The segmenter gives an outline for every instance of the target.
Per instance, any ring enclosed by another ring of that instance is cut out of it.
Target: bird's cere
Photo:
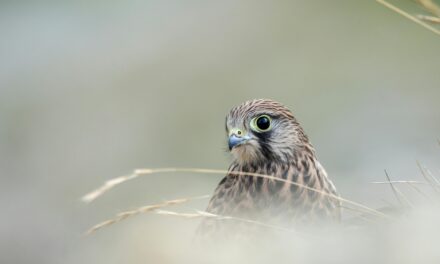
[[[228,142],[229,150],[231,150],[235,147],[239,146],[245,143],[252,138],[246,135],[240,136],[241,135],[232,134],[229,138]]]

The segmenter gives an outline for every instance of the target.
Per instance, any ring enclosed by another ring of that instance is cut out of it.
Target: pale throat
[[[262,160],[261,154],[258,148],[258,146],[255,146],[250,144],[246,144],[231,150],[231,153],[233,157],[234,162],[242,166],[257,163]]]

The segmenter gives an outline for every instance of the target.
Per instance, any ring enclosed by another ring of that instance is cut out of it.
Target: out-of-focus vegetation
[[[417,3],[427,12],[431,15],[420,14],[416,16],[409,13],[396,6],[385,0],[375,0],[379,3],[391,10],[417,24],[430,31],[435,34],[440,36],[440,30],[430,24],[440,24],[440,7],[432,0],[417,0]]]

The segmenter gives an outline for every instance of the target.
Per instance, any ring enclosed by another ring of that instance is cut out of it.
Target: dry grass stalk
[[[375,219],[371,218],[371,216],[369,215],[365,215],[365,212],[361,210],[354,208],[343,206],[341,206],[341,208],[348,211],[354,215],[354,217],[356,217],[367,222],[374,223],[380,223],[380,221],[378,221]]]
[[[372,182],[370,183],[374,184],[391,184],[389,183],[398,184],[416,184],[429,185],[428,183],[419,181],[407,180],[394,180],[392,181],[387,181],[381,182],[382,181]]]
[[[440,186],[440,181],[437,177],[433,175],[429,169],[425,167],[425,170],[426,172],[430,177],[435,182],[436,186]]]
[[[193,219],[191,218],[212,218],[218,220],[233,220],[241,222],[243,222],[260,226],[281,231],[284,231],[296,233],[296,231],[291,229],[286,228],[274,225],[272,225],[257,221],[253,220],[235,217],[218,215],[203,211],[198,211],[195,213],[181,213],[169,211],[167,211],[159,210],[154,213],[162,215],[174,216]]]
[[[397,199],[401,205],[407,204],[405,205],[412,207],[412,205],[411,203],[401,191],[396,187],[395,187],[393,183],[392,183],[387,171],[385,169],[385,174],[389,184],[390,184],[392,190]]]
[[[131,175],[127,175],[118,177],[107,181],[99,188],[93,191],[82,197],[82,200],[87,203],[91,202],[97,198],[117,185],[118,185],[124,182],[135,178],[139,176],[138,175],[132,174]]]
[[[395,12],[418,24],[423,27],[438,35],[440,35],[440,30],[439,30],[432,26],[428,24],[414,16],[391,4],[384,0],[377,0],[375,1],[381,4]]]
[[[96,225],[90,229],[84,234],[89,235],[100,229],[108,226],[122,221],[131,216],[138,215],[138,214],[150,212],[161,215],[182,217],[187,219],[202,218],[212,218],[218,220],[233,220],[252,224],[282,231],[295,232],[294,230],[290,229],[253,220],[235,217],[218,215],[210,213],[203,211],[196,211],[196,213],[180,213],[171,211],[161,210],[157,210],[160,208],[185,202],[191,199],[189,198],[182,199],[178,199],[165,202],[160,204],[144,206],[130,211],[126,211],[118,214],[115,218],[104,221]],[[198,198],[191,198],[194,199]]]
[[[440,18],[438,17],[423,15],[417,15],[417,19],[418,18],[425,21],[433,23],[440,24]]]
[[[415,184],[411,183],[409,183],[407,184],[411,187],[418,193],[425,198],[430,201],[431,199],[428,195],[418,188]]]
[[[422,175],[429,184],[435,191],[439,192],[440,184],[438,180],[421,165],[419,161],[417,161],[417,164]]]
[[[417,2],[421,5],[429,12],[437,17],[440,17],[440,7],[431,0],[417,0]]]
[[[229,173],[238,176],[240,175],[258,177],[272,180],[286,183],[297,186],[304,189],[318,193],[322,195],[327,196],[340,201],[349,205],[354,206],[362,210],[366,213],[379,217],[388,218],[388,216],[378,211],[356,202],[346,199],[340,197],[308,186],[291,181],[283,179],[269,175],[256,173],[242,172],[234,172],[232,173],[226,170],[203,169],[199,168],[160,168],[156,169],[139,169],[135,170],[133,174],[116,178],[112,180],[108,181],[102,186],[88,194],[83,197],[83,201],[90,202],[102,195],[106,192],[118,185],[122,183],[136,178],[144,175],[148,175],[156,173],[183,172],[197,173],[214,174],[227,174]]]
[[[417,181],[407,180],[408,181],[401,180],[399,181],[381,182],[370,182],[373,184],[391,184],[389,183],[398,184],[406,184],[408,185],[418,193],[428,199],[429,199],[429,196],[427,195],[416,186],[417,185],[429,185],[429,183]]]
[[[209,194],[204,196],[200,196],[191,198],[185,198],[177,199],[166,201],[162,203],[151,205],[144,206],[137,208],[133,210],[121,212],[122,213],[117,214],[115,218],[104,221],[94,226],[88,230],[85,234],[89,235],[104,227],[117,223],[129,217],[144,213],[151,212],[164,207],[175,205],[187,202],[191,200],[201,199],[208,198]]]

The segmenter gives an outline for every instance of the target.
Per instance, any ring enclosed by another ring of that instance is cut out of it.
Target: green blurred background
[[[321,161],[343,196],[377,208],[393,198],[388,186],[371,185],[371,181],[384,180],[384,168],[395,179],[420,179],[415,161],[419,160],[437,172],[440,149],[436,141],[440,136],[440,45],[439,37],[372,1],[340,1],[53,1],[32,2],[6,1],[0,2],[0,209],[0,263],[144,263],[150,261],[173,262],[179,250],[183,252],[198,221],[151,215],[144,215],[108,228],[88,237],[81,236],[87,228],[123,210],[174,198],[210,194],[222,175],[165,174],[149,176],[121,186],[90,205],[81,204],[80,197],[110,178],[125,174],[136,168],[174,166],[226,169],[229,161],[225,146],[224,117],[230,108],[248,99],[265,97],[275,99],[290,107],[309,135]],[[412,13],[424,12],[410,1],[393,1]],[[181,211],[205,208],[207,200],[186,204]]]

